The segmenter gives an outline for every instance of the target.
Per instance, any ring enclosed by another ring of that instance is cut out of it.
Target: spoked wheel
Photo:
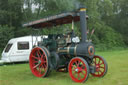
[[[49,71],[49,67],[48,56],[46,52],[44,51],[45,50],[39,47],[35,47],[35,49],[34,47],[30,54],[29,59],[29,63],[31,71],[36,77],[46,77],[48,75]]]
[[[93,59],[93,63],[96,68],[96,72],[94,73],[90,73],[94,76],[97,77],[102,77],[107,73],[107,69],[108,69],[107,63],[103,57],[99,56],[97,56],[95,55]]]
[[[69,74],[72,80],[76,82],[80,82],[78,83],[84,82],[88,79],[89,73],[89,68],[88,63],[85,61],[86,60],[80,57],[76,57],[74,58],[70,61],[68,68],[69,70]]]

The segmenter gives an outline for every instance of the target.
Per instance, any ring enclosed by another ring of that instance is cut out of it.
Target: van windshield
[[[5,49],[5,52],[8,52],[12,46],[12,43],[9,43]]]

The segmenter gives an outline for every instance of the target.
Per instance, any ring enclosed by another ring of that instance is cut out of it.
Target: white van
[[[38,45],[40,45],[42,41],[43,41],[41,37],[43,36],[24,36],[26,37],[22,37],[14,38],[10,40],[9,41],[2,53],[2,57],[1,58],[0,63],[7,63],[18,62],[29,61],[29,55],[33,47],[33,46]],[[44,36],[42,37],[46,37],[48,36]]]

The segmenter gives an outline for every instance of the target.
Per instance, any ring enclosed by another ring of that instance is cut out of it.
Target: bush
[[[117,47],[124,46],[124,44],[123,39],[120,33],[116,32],[115,30],[110,27],[106,26],[103,33],[104,33],[103,38],[101,38],[100,42],[106,44],[107,48],[109,49],[110,47],[110,49],[114,47]]]
[[[115,30],[110,27],[105,25],[106,24],[101,24],[97,23],[95,24],[96,30],[95,31],[95,35],[93,35],[92,39],[93,37],[93,43],[95,44],[96,48],[101,49],[99,50],[104,50],[111,49],[115,47],[123,47],[125,45],[121,34],[115,31]]]

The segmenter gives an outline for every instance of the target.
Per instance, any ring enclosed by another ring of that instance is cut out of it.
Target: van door
[[[13,52],[12,53],[11,58],[10,56],[10,60],[14,62],[23,61],[28,61],[29,53],[30,55],[30,50],[29,41],[19,41],[21,42],[17,42],[16,46]]]

